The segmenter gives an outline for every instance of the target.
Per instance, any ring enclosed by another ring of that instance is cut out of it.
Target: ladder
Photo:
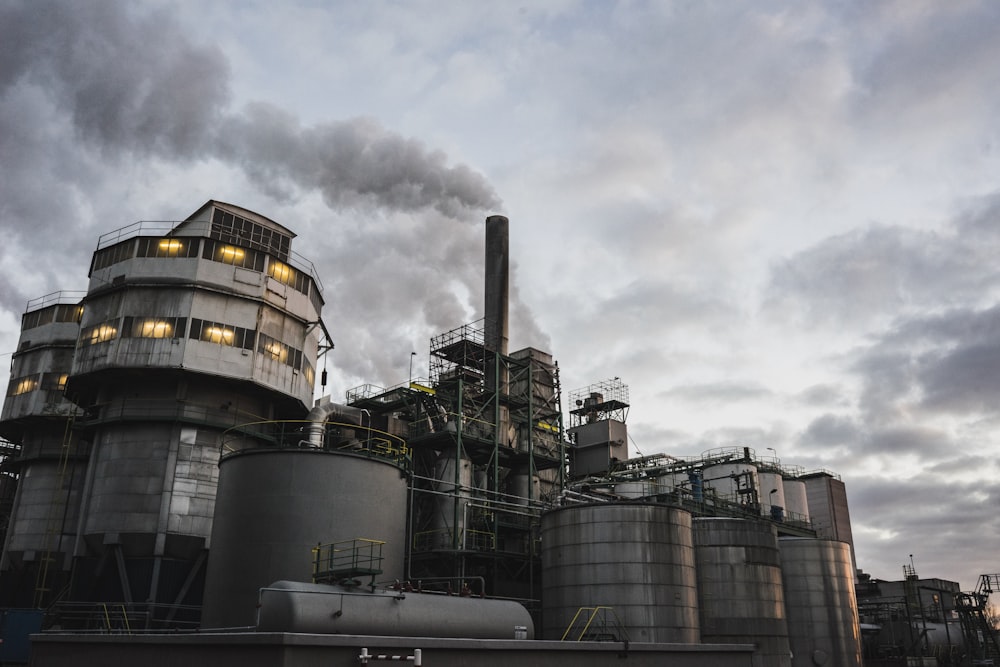
[[[66,418],[57,471],[57,479],[46,523],[46,530],[43,543],[44,547],[39,562],[34,595],[34,608],[42,608],[48,600],[50,591],[50,570],[61,548],[61,541],[65,508],[68,502],[70,490],[64,487],[73,445],[73,428],[75,420],[76,410],[72,409]]]
[[[569,624],[560,641],[622,641],[626,643],[630,641],[627,631],[614,609],[609,606],[596,606],[592,607],[580,607]],[[575,634],[575,639],[571,636]]]

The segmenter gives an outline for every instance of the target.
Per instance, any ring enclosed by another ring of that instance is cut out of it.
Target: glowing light
[[[173,328],[171,323],[163,320],[152,320],[142,320],[139,334],[141,337],[156,338],[170,338],[173,332]]]
[[[174,239],[163,239],[159,241],[159,252],[167,256],[176,256],[182,250],[184,245],[181,241]]]
[[[241,262],[245,256],[245,252],[243,249],[233,246],[220,246],[217,252],[218,260],[225,263],[231,263]]]
[[[219,327],[208,327],[203,331],[202,338],[210,342],[222,344],[231,345],[234,337],[234,331],[230,329]]]
[[[61,374],[58,379],[57,383],[57,387],[56,387],[58,391],[65,391],[67,385],[68,379],[68,374]]]
[[[13,396],[21,395],[33,391],[38,388],[38,380],[32,377],[26,377],[18,381],[12,393]]]
[[[106,324],[102,324],[93,329],[90,334],[90,343],[94,344],[111,340],[117,336],[117,329],[114,327]]]
[[[287,357],[287,349],[284,345],[274,342],[273,343],[269,343],[264,346],[264,351],[274,359],[284,361]]]
[[[286,264],[276,260],[271,260],[269,267],[269,274],[275,279],[285,284],[289,284],[295,279],[295,270]]]

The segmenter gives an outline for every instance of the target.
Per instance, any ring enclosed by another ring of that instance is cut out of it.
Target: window
[[[68,373],[47,372],[42,374],[41,383],[41,389],[48,391],[65,391],[68,379]]]
[[[53,322],[73,322],[78,323],[82,317],[83,307],[79,305],[60,304],[25,313],[22,317],[22,331]]]
[[[128,240],[102,249],[94,253],[92,264],[92,271],[102,269],[125,260],[132,258],[135,254],[135,239]]]
[[[258,352],[263,354],[267,358],[275,360],[290,366],[295,369],[300,369],[302,362],[302,354],[300,350],[293,348],[278,340],[264,334],[260,334],[258,344]]]
[[[40,374],[35,374],[25,376],[11,380],[8,386],[7,396],[16,396],[26,394],[39,388],[39,384]]]
[[[210,234],[211,238],[228,243],[261,250],[267,253],[275,255],[281,259],[287,261],[290,251],[290,245],[291,237],[223,210],[216,208],[213,214]]]
[[[257,331],[222,323],[192,318],[189,338],[249,350],[253,349]]]
[[[170,318],[152,317],[124,317],[122,337],[137,338],[173,339],[183,337],[186,327],[186,318]]]
[[[200,240],[193,238],[139,238],[137,257],[176,258],[197,257]]]
[[[106,342],[118,337],[119,334],[118,327],[119,322],[117,318],[86,328],[81,332],[80,341],[80,345],[91,345]]]
[[[307,275],[282,262],[275,259],[270,259],[268,269],[268,275],[274,279],[304,294],[308,295],[309,285],[309,280]]]
[[[259,271],[264,271],[265,255],[254,250],[215,241],[206,240],[204,244],[203,258],[222,263]]]

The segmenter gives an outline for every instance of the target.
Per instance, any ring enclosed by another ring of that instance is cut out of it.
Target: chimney
[[[509,246],[509,221],[505,216],[494,215],[486,218],[485,291],[484,305],[485,315],[485,337],[484,342],[487,349],[503,356],[507,355],[508,341]],[[496,373],[486,371],[486,388],[503,393],[507,392],[508,375],[505,364],[501,362],[496,367]]]

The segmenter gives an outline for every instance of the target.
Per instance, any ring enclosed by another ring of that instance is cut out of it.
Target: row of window
[[[103,269],[116,263],[136,257],[149,258],[186,258],[197,257],[201,240],[193,237],[171,237],[167,238],[145,238],[133,239],[96,251],[93,260],[93,270]],[[265,270],[267,253],[216,240],[205,239],[201,254],[204,259],[261,272]],[[267,266],[268,276],[306,295],[311,295],[309,276],[282,261],[272,258]],[[287,252],[282,256],[287,257]]]
[[[304,369],[309,366],[301,351],[263,333],[258,334],[256,330],[192,317],[188,338],[248,350],[255,350],[295,369]],[[136,317],[129,316],[106,321],[86,328],[81,332],[80,345],[93,345],[119,338],[141,338],[170,339],[183,338],[187,327],[187,318]],[[309,377],[313,373],[310,366]]]
[[[210,237],[228,243],[256,248],[275,255],[287,261],[290,250],[291,237],[220,209],[216,208],[213,214]]]
[[[22,331],[54,322],[66,322],[79,323],[82,317],[83,307],[79,305],[75,305],[59,304],[26,313],[22,316]]]
[[[8,386],[7,396],[10,397],[25,394],[38,389],[50,391],[64,391],[68,378],[68,374],[55,372],[47,372],[43,373],[37,373],[30,375],[12,379]]]

